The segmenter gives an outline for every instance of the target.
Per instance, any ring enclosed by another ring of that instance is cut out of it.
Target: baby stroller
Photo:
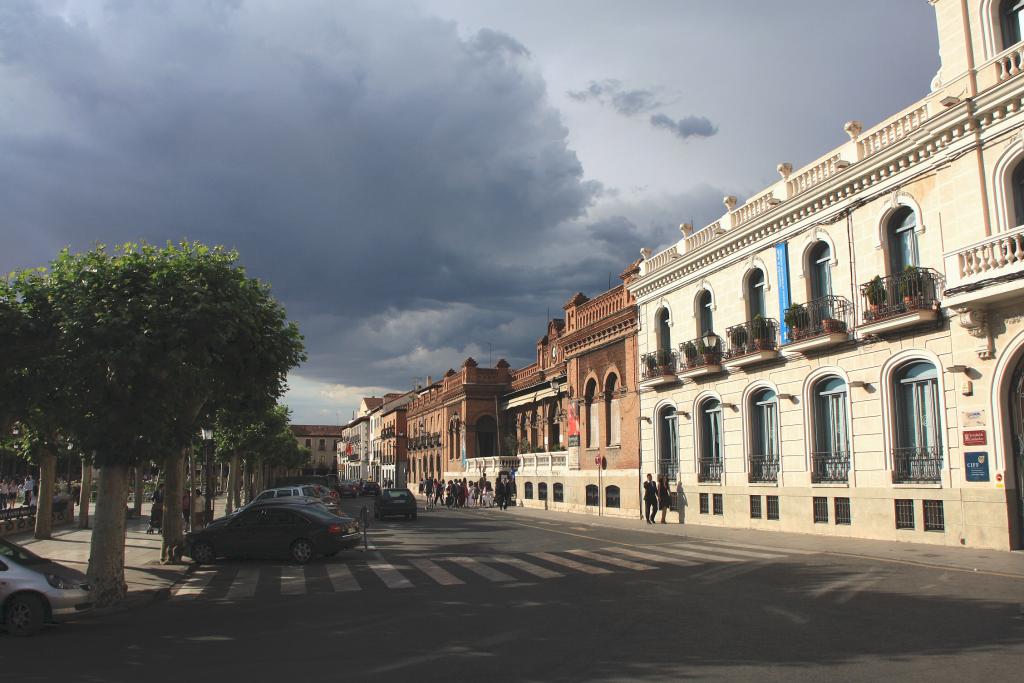
[[[151,509],[149,524],[146,533],[151,535],[161,533],[162,529],[162,517],[163,515],[162,502],[154,502]]]

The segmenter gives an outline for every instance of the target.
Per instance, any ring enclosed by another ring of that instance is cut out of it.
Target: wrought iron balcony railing
[[[726,353],[726,358],[734,358],[760,351],[772,351],[776,349],[778,344],[778,322],[774,319],[759,317],[755,317],[755,319],[727,328],[726,335],[728,346]]]
[[[714,344],[708,345],[704,337],[684,342],[679,345],[679,358],[685,361],[686,368],[691,369],[721,364],[723,349],[722,338],[715,336]]]
[[[720,460],[702,459],[698,462],[698,482],[720,482],[722,473],[722,463]]]
[[[811,483],[844,483],[848,481],[850,465],[849,453],[844,451],[817,451],[812,453]]]
[[[851,322],[852,312],[851,302],[843,297],[831,295],[812,300],[804,304],[795,304],[786,310],[784,319],[789,329],[790,343],[822,335],[846,332]]]
[[[748,482],[777,482],[779,469],[779,458],[777,454],[767,454],[763,455],[749,455],[750,466],[748,477]]]
[[[677,361],[676,355],[673,351],[665,349],[659,349],[659,350],[644,354],[641,360],[642,364],[643,380],[653,379],[669,375],[674,375],[676,371]]]
[[[940,447],[903,447],[894,449],[892,453],[894,466],[893,477],[894,483],[931,483],[940,482],[943,463],[942,453]]]
[[[861,294],[864,323],[879,321],[921,310],[937,309],[939,303],[939,295],[942,285],[942,277],[936,270],[925,268],[917,268],[911,266],[899,274],[887,277],[878,276],[868,282],[861,285]]]

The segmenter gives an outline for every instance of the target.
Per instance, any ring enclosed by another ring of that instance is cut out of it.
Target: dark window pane
[[[923,500],[924,522],[924,531],[944,531],[944,514],[943,501],[939,500]]]
[[[914,510],[913,500],[907,499],[895,499],[895,520],[897,529],[915,529]]]
[[[813,517],[815,523],[828,523],[828,501],[827,497],[813,497]]]

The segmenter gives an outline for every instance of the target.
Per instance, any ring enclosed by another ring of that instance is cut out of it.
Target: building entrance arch
[[[1007,460],[1012,461],[1012,474],[1015,486],[1015,513],[1013,521],[1014,534],[1013,545],[1018,548],[1024,548],[1024,353],[1018,358],[1016,368],[1012,374],[1007,399],[1010,408],[1000,419],[1009,420],[1007,434],[1011,443]]]

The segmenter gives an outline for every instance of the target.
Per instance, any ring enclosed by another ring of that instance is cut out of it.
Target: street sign
[[[985,482],[989,481],[989,467],[988,463],[987,452],[965,452],[965,462],[966,480],[973,482]]]
[[[568,438],[568,443],[569,447],[578,447],[580,440],[579,435],[570,435]]]
[[[964,427],[982,427],[987,426],[986,414],[984,409],[975,409],[973,410],[966,410],[962,411],[962,423]]]
[[[987,432],[984,430],[965,430],[963,433],[963,445],[968,446],[987,445]]]
[[[601,457],[600,455],[596,455],[594,459],[596,465],[600,465],[601,463]]]

